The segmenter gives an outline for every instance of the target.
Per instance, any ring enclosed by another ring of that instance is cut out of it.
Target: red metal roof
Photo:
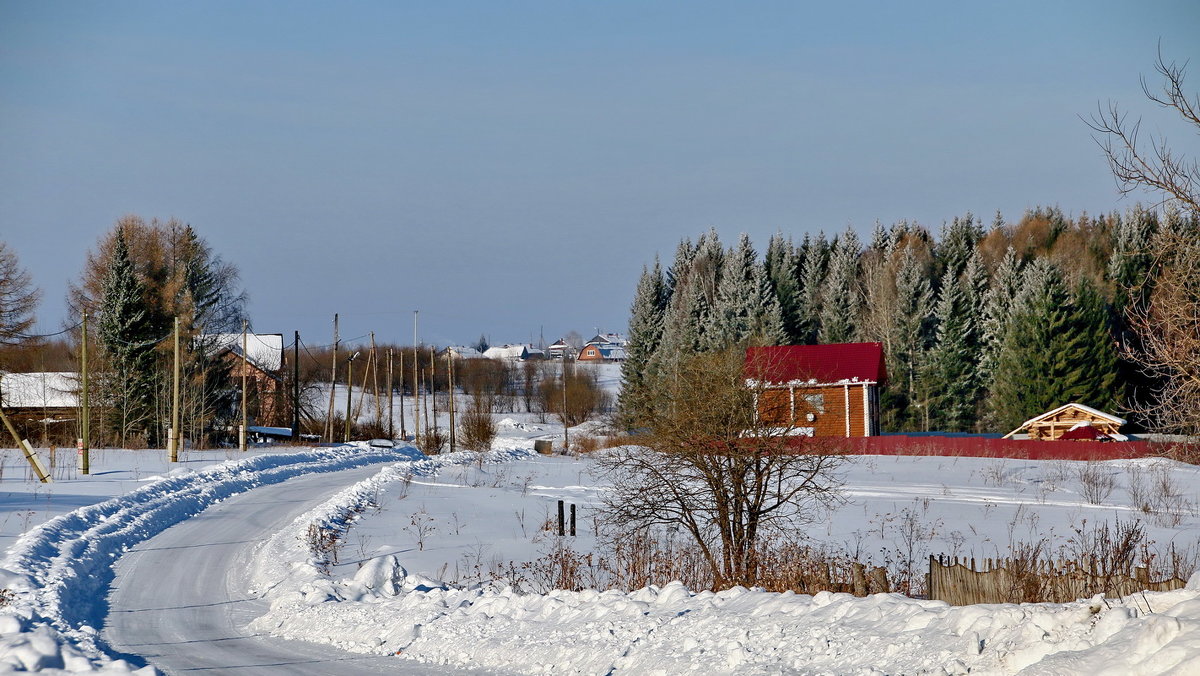
[[[1073,429],[1069,430],[1060,435],[1059,440],[1108,440],[1112,438],[1090,425],[1081,425]]]
[[[746,371],[747,378],[760,379],[768,383],[806,382],[814,380],[818,383],[838,383],[844,381],[865,381],[882,383],[887,379],[882,344],[875,343],[845,343],[841,344],[752,347],[747,350]]]

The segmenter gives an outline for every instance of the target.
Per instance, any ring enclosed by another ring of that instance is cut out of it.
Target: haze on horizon
[[[1144,101],[1138,76],[1151,80],[1158,45],[1168,60],[1191,61],[1190,90],[1200,89],[1200,8],[1194,2],[1010,3],[983,8],[954,3],[729,4],[702,2],[326,3],[298,2],[22,2],[0,4],[0,232],[43,291],[38,331],[61,328],[67,282],[77,278],[87,250],[124,214],[188,222],[242,272],[256,331],[290,334],[296,328],[310,345],[329,341],[332,313],[341,313],[344,339],[375,331],[379,341],[411,341],[413,309],[420,309],[422,340],[439,344],[471,342],[484,332],[496,343],[557,338],[568,331],[623,330],[638,273],[657,253],[669,259],[678,240],[715,227],[728,244],[747,231],[761,250],[770,234],[837,233],[851,225],[865,236],[877,221],[914,220],[932,228],[969,210],[989,223],[997,209],[1011,221],[1036,205],[1058,205],[1067,213],[1123,211],[1136,200],[1121,197],[1082,117],[1111,99],[1195,159],[1198,139],[1171,134],[1173,120]]]

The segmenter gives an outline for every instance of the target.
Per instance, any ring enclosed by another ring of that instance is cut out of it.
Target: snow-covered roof
[[[625,337],[618,333],[607,333],[603,334],[597,334],[585,344],[592,345],[611,345],[624,346],[626,342]]]
[[[1125,419],[1109,414],[1079,403],[1069,403],[1039,415],[1024,422],[1018,429],[1023,429],[1045,418],[1051,417],[1069,408],[1076,408],[1094,416],[1121,426],[1125,425],[1127,421]]]
[[[14,408],[73,408],[78,407],[79,374],[75,372],[36,372],[32,373],[8,373],[0,375],[0,401],[4,406]]]
[[[489,347],[483,354],[484,357],[492,359],[501,359],[516,360],[527,359],[529,352],[528,348],[525,344],[508,345]]]
[[[475,348],[466,346],[450,346],[445,349],[456,358],[473,359],[482,358],[484,355]]]
[[[282,334],[246,334],[247,359],[250,363],[265,371],[272,372],[282,369],[283,339]],[[205,334],[201,336],[201,340],[210,341],[213,347],[219,351],[228,349],[238,355],[242,355],[243,333],[225,333],[223,334]]]

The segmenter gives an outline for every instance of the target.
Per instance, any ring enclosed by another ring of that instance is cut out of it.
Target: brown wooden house
[[[823,437],[863,437],[879,435],[879,387],[887,379],[881,343],[849,343],[845,344],[778,346],[748,348],[746,360],[746,378],[756,389],[756,407],[761,420],[793,429],[796,434]]]
[[[240,388],[243,372],[247,377],[252,424],[263,426],[280,426],[288,423],[282,374],[283,360],[283,339],[281,334],[247,334],[245,338],[246,351],[243,355],[243,334],[239,333],[207,334],[202,336],[230,365],[230,373],[234,386]]]
[[[1118,432],[1127,420],[1078,403],[1069,403],[1025,421],[1021,426],[1007,434],[1004,438],[1027,438],[1033,440],[1101,440],[1124,441],[1128,438]]]

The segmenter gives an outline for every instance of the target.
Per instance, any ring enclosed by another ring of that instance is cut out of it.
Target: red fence
[[[1085,441],[1044,441],[1004,439],[966,436],[961,437],[888,435],[875,437],[819,440],[856,454],[873,455],[915,455],[1006,458],[1041,460],[1104,460],[1136,458],[1163,454],[1170,448],[1170,444],[1143,441],[1111,442]]]

